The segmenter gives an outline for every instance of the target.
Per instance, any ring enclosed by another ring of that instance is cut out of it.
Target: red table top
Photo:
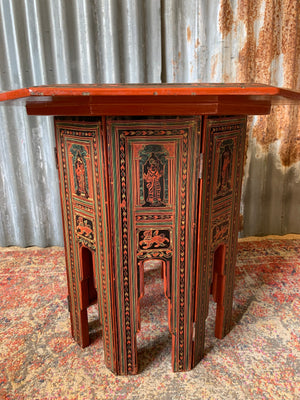
[[[229,114],[233,115],[244,114],[269,114],[271,105],[300,103],[300,92],[259,84],[115,84],[93,85],[79,84],[73,85],[37,86],[0,93],[0,102],[6,102],[10,104],[26,106],[28,114],[35,115],[135,115],[192,115],[203,114],[220,115]]]

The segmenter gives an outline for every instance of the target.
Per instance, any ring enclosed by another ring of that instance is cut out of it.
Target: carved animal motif
[[[86,237],[88,237],[92,236],[93,231],[89,225],[88,224],[87,220],[84,220],[81,216],[78,221],[77,229],[77,233]]]
[[[159,231],[158,230],[154,231],[148,230],[144,232],[144,239],[139,242],[139,245],[145,249],[149,249],[152,245],[154,248],[163,247],[164,247],[168,245],[170,241],[169,240],[165,235],[164,233],[159,233]]]

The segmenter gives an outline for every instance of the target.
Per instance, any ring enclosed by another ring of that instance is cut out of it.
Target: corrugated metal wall
[[[298,0],[180,0],[0,0],[0,90],[8,90],[34,85],[68,83],[211,82],[257,82],[277,85],[295,89],[300,88],[300,9]],[[23,107],[0,107],[0,196],[1,208],[0,245],[43,246],[63,244],[58,183],[53,151],[54,137],[51,117],[28,117]],[[242,204],[244,219],[244,235],[280,234],[290,232],[300,232],[300,147],[299,108],[286,106],[274,111],[270,117],[252,117],[249,122],[249,144],[246,161]]]

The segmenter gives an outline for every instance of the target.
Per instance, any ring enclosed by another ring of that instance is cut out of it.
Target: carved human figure
[[[78,195],[84,194],[83,195],[88,198],[88,193],[87,189],[85,173],[85,169],[82,157],[81,157],[80,153],[77,153],[75,165],[75,172],[77,188],[76,193]]]
[[[223,192],[231,188],[230,180],[231,176],[230,171],[231,156],[231,152],[228,146],[226,146],[222,155],[221,168],[221,174],[219,183],[218,192]]]
[[[155,206],[162,205],[162,188],[161,179],[163,176],[161,169],[160,163],[153,153],[152,153],[145,166],[145,171],[143,176],[146,188],[147,188],[147,193],[146,202],[151,206]]]

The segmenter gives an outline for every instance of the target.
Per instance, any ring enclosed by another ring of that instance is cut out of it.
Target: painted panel
[[[188,370],[191,366],[192,351],[191,346],[192,331],[193,297],[192,283],[195,257],[195,231],[193,227],[196,221],[196,211],[199,168],[200,140],[200,118],[181,118],[176,119],[137,120],[133,121],[108,119],[108,145],[111,150],[109,162],[111,166],[110,177],[114,199],[112,210],[115,219],[114,226],[116,245],[114,252],[115,265],[117,302],[120,328],[129,325],[136,328],[121,334],[119,349],[123,354],[121,362],[121,373],[134,373],[137,369],[135,332],[140,323],[138,317],[140,285],[137,279],[140,260],[155,258],[170,262],[172,273],[168,275],[172,281],[173,294],[170,319],[171,323],[170,329],[173,335],[173,370]],[[134,232],[131,237],[128,232]]]
[[[211,284],[214,289],[214,296],[217,300],[216,325],[215,335],[220,338],[230,331],[231,323],[232,299],[238,228],[240,199],[243,169],[244,146],[246,131],[246,116],[237,117],[206,118],[204,137],[204,157],[201,206],[199,210],[200,220],[198,259],[198,270],[196,278],[196,293],[197,291],[195,318],[195,343],[194,366],[204,355],[205,320],[207,316]]]
[[[65,236],[66,260],[69,288],[72,331],[75,340],[83,347],[89,344],[89,338],[87,314],[86,308],[89,303],[88,298],[88,281],[83,277],[82,262],[82,247],[89,249],[92,253],[94,276],[96,283],[100,319],[104,327],[103,332],[105,363],[111,370],[116,371],[115,331],[114,327],[113,300],[111,293],[111,281],[108,218],[106,213],[107,195],[107,190],[104,177],[105,173],[103,167],[105,159],[101,130],[101,123],[99,119],[89,119],[85,121],[77,119],[56,118],[56,132],[62,201],[64,216],[63,220]]]
[[[88,171],[90,176],[91,174],[90,158],[89,156],[90,150],[80,144],[73,144],[69,146],[68,152],[70,156],[71,154],[70,166],[74,167],[70,170],[72,186],[72,193],[78,196],[84,196],[85,198],[89,198],[89,182]],[[86,166],[88,162],[88,167]]]

